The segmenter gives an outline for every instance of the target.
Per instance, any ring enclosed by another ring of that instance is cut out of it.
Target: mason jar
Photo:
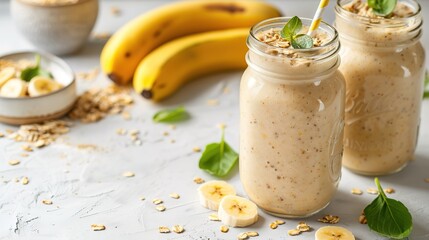
[[[338,35],[334,28],[323,22],[317,32],[327,37],[326,44],[308,49],[295,49],[276,47],[260,41],[256,35],[270,29],[281,29],[290,18],[275,18],[261,22],[252,28],[247,42],[249,49],[246,58],[248,66],[242,77],[240,89],[240,177],[245,190],[252,201],[265,211],[273,215],[292,218],[309,216],[326,207],[334,196],[341,176],[341,166],[345,92],[345,84],[342,74],[337,70],[340,64]],[[303,25],[309,26],[312,19],[303,19]]]
[[[414,12],[409,16],[389,19],[364,17],[344,9],[345,5],[350,4],[353,0],[339,0],[335,8],[336,12],[335,24],[339,32],[342,48],[340,53],[342,60],[340,70],[344,75],[346,82],[345,131],[343,165],[356,173],[367,175],[381,175],[397,172],[404,168],[413,157],[416,146],[420,119],[420,111],[422,99],[425,68],[425,54],[420,39],[422,35],[422,23],[421,8],[415,0],[400,0],[399,4],[406,4]]]

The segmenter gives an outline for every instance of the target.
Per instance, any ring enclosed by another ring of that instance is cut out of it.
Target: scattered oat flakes
[[[278,226],[279,225],[275,222],[271,222],[269,226],[271,229],[276,229]]]
[[[102,89],[91,89],[83,93],[77,100],[75,106],[69,114],[72,119],[80,120],[81,122],[86,123],[96,122],[104,118],[109,114],[119,114],[123,112],[125,108],[133,103],[133,99],[129,93],[129,89],[127,88],[114,85],[111,85],[107,87]]]
[[[106,229],[105,225],[99,224],[91,224],[91,229],[94,231],[102,231]]]
[[[125,111],[121,114],[123,119],[126,120],[130,120],[131,118],[131,114],[129,112]]]
[[[357,188],[353,188],[351,191],[352,194],[357,195],[362,195],[363,193],[363,191],[361,189]]]
[[[211,99],[207,100],[207,105],[210,106],[215,106],[219,105],[219,100],[215,99]]]
[[[176,125],[169,125],[169,127],[171,130],[175,130],[176,129]]]
[[[146,198],[143,196],[142,195],[139,199],[142,201],[144,201]]]
[[[223,233],[227,233],[229,231],[229,227],[225,225],[221,225],[220,227],[220,231]]]
[[[368,188],[367,191],[367,193],[374,195],[378,194],[378,190],[374,188]]]
[[[96,78],[99,74],[99,70],[98,68],[94,68],[88,72],[80,72],[76,74],[77,79],[87,80],[90,81],[96,79]],[[110,38],[110,33],[109,36]]]
[[[5,135],[4,134],[0,132],[0,138],[4,137]]]
[[[249,237],[245,231],[244,233],[240,233],[237,237],[238,240],[245,240],[249,238]]]
[[[28,145],[23,145],[21,146],[22,150],[29,152],[32,152],[34,150]]]
[[[116,128],[116,133],[119,135],[126,135],[127,134],[127,130],[122,128],[118,128],[117,130]]]
[[[301,232],[307,232],[311,230],[311,228],[307,223],[303,222],[299,222],[299,223],[296,228],[298,230]]]
[[[26,153],[20,153],[20,156],[23,157],[28,157],[30,155]]]
[[[327,223],[331,224],[335,224],[339,222],[340,220],[339,216],[327,215],[326,215],[322,218],[318,219],[319,222]]]
[[[53,204],[52,200],[46,199],[42,200],[42,203],[46,205],[52,205]]]
[[[169,196],[174,199],[179,199],[180,197],[180,195],[176,193],[171,193]]]
[[[201,184],[205,182],[205,180],[199,177],[195,177],[193,180],[195,183],[200,184]]]
[[[159,232],[162,233],[170,233],[170,229],[168,227],[164,226],[160,226],[159,228]]]
[[[176,142],[173,138],[172,140],[171,138],[170,143],[175,143]]]
[[[186,230],[180,225],[175,225],[172,227],[172,231],[179,234],[184,232]]]
[[[154,199],[152,200],[153,204],[158,205],[163,203],[163,200],[159,199],[155,198],[157,199]]]
[[[246,232],[247,236],[250,237],[254,237],[259,236],[259,233],[255,231],[249,231],[251,232]]]
[[[33,145],[38,148],[42,148],[42,147],[46,146],[46,141],[42,139],[38,140],[33,144]]]
[[[14,133],[14,130],[10,129],[6,129],[6,131],[5,129],[6,133],[10,134]]]
[[[384,192],[388,194],[392,194],[396,192],[393,188],[387,188],[383,190],[385,191]]]
[[[120,8],[114,6],[113,5],[110,9],[111,14],[115,16],[119,16],[121,13],[121,12]]]
[[[23,185],[27,185],[29,182],[29,178],[27,177],[23,177],[21,180],[21,184]]]
[[[141,132],[137,129],[133,129],[135,130],[130,130],[129,135],[132,136],[136,136]]]
[[[288,231],[288,234],[291,236],[295,236],[300,234],[302,232],[300,230],[296,229],[292,229]]]
[[[194,147],[193,150],[193,152],[201,152],[201,148],[199,147]]]
[[[281,220],[276,220],[274,221],[277,225],[281,225],[285,224],[285,221]]]
[[[367,224],[367,220],[364,212],[362,211],[361,215],[359,217],[359,223],[362,224]]]
[[[166,207],[163,205],[157,205],[155,208],[157,211],[162,212],[166,210]]]
[[[132,172],[128,171],[126,173],[125,171],[122,175],[125,177],[133,177],[136,175]]]
[[[165,131],[161,134],[163,134],[163,136],[168,136],[169,134],[169,132]]]
[[[208,218],[210,219],[208,220],[215,221],[220,221],[219,217],[218,217],[217,213],[211,213]]]
[[[9,165],[14,166],[20,164],[20,160],[9,160],[8,163]]]

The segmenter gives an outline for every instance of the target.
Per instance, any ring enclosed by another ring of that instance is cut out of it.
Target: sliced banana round
[[[11,97],[15,98],[18,97],[22,97],[26,96],[27,88],[27,83],[20,79],[15,78],[10,80],[9,80],[1,87],[0,91],[0,95],[6,97]]]
[[[221,200],[218,212],[218,216],[221,221],[226,225],[233,227],[245,227],[254,224],[258,219],[258,210],[256,204],[251,201],[247,199],[242,197],[229,195],[230,196],[226,196]]]
[[[28,88],[28,92],[31,97],[37,96],[44,95],[62,88],[62,85],[50,78],[41,76],[37,76],[33,78],[32,78],[29,84]]]
[[[215,180],[213,181],[209,181],[201,185],[198,189],[199,198],[201,205],[209,209],[217,211],[219,207],[219,205],[222,199],[223,198],[228,195],[236,195],[236,191],[234,187],[226,182],[224,181],[219,181]]]
[[[355,240],[355,238],[351,231],[345,228],[336,226],[326,226],[318,229],[315,234],[315,239],[318,240]]]
[[[6,67],[0,71],[0,87],[2,87],[6,82],[16,76],[16,72],[15,68],[11,67]]]

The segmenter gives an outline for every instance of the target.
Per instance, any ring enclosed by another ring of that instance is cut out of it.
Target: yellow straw
[[[312,32],[318,28],[322,20],[322,16],[325,9],[329,3],[329,0],[321,0],[317,10],[315,14],[311,25],[308,31],[307,35],[311,36]]]

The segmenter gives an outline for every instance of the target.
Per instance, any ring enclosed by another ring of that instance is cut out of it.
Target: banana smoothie
[[[336,26],[340,34],[342,49],[340,54],[343,60],[339,69],[344,75],[347,84],[344,150],[343,165],[359,174],[374,175],[386,174],[400,171],[413,157],[417,141],[420,118],[420,109],[423,91],[424,67],[425,57],[424,50],[420,42],[422,21],[419,4],[413,0],[400,0],[392,13],[385,17],[377,16],[365,1],[355,0],[339,0],[336,9]]]
[[[240,177],[245,190],[252,201],[264,210],[271,214],[286,217],[303,217],[311,215],[321,210],[328,204],[335,194],[341,173],[341,166],[345,89],[344,79],[337,69],[340,61],[338,54],[339,44],[335,29],[324,23],[313,35],[314,47],[307,49],[294,49],[287,40],[281,38],[279,32],[289,18],[275,18],[260,23],[252,28],[248,41],[249,51],[246,59],[249,66],[242,77],[240,93]],[[311,20],[303,19],[303,34]]]

